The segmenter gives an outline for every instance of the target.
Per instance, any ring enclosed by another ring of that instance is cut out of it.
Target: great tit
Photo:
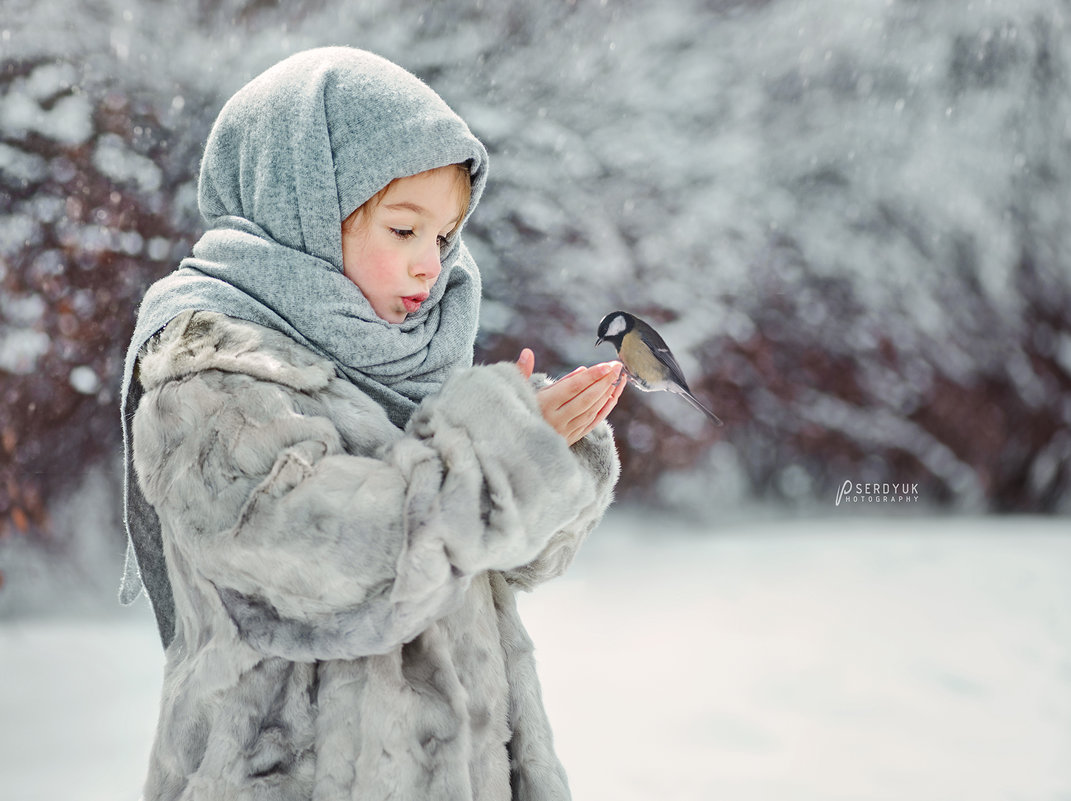
[[[647,323],[628,312],[614,311],[603,318],[599,325],[596,347],[606,341],[613,344],[624,367],[623,372],[636,387],[644,391],[667,391],[680,395],[710,418],[718,426],[723,425],[722,421],[692,395],[679,365],[661,336]]]

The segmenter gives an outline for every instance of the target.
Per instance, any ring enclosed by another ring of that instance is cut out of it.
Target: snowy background
[[[551,373],[611,356],[592,347],[599,317],[621,307],[656,322],[698,393],[728,424],[715,431],[676,398],[626,393],[614,416],[624,468],[619,497],[629,506],[600,529],[571,574],[525,602],[562,751],[579,798],[878,799],[1071,799],[1071,534],[1071,128],[1071,3],[1064,0],[669,0],[661,2],[417,0],[219,0],[0,0],[0,677],[0,798],[134,798],[153,722],[161,658],[147,608],[114,609],[122,545],[118,515],[118,376],[137,301],[149,283],[172,268],[199,234],[194,188],[200,148],[219,106],[250,77],[299,48],[340,42],[376,50],[421,75],[461,113],[492,152],[492,181],[466,236],[486,278],[478,358],[512,358],[527,344]],[[834,504],[843,482],[918,485],[903,502]]]

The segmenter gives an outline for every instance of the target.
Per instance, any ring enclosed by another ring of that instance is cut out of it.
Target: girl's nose
[[[433,247],[424,249],[412,267],[412,275],[423,279],[429,282],[434,282],[441,272],[441,255],[437,241]]]

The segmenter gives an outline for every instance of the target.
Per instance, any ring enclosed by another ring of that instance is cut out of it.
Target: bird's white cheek
[[[613,337],[622,333],[625,329],[625,320],[621,317],[615,317],[609,324],[606,333],[606,337]]]

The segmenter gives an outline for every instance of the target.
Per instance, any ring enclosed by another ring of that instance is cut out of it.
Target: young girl
[[[323,48],[292,56],[255,79],[226,103],[206,143],[198,199],[208,230],[178,270],[152,287],[144,299],[127,359],[122,410],[128,437],[127,523],[132,552],[122,595],[128,601],[146,587],[166,649],[163,697],[144,799],[165,800],[565,799],[569,794],[544,713],[529,640],[518,617],[513,594],[561,573],[610,502],[619,467],[606,418],[624,385],[615,362],[579,369],[553,384],[533,374],[533,354],[526,348],[517,364],[471,366],[480,292],[479,274],[459,235],[487,180],[485,148],[435,93],[395,64],[351,48]]]

